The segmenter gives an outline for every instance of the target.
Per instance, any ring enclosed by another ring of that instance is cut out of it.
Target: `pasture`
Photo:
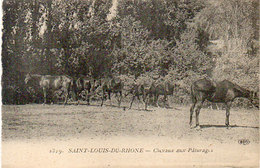
[[[218,110],[202,109],[200,116],[201,130],[190,129],[189,122],[189,106],[175,106],[171,109],[149,107],[149,111],[137,110],[136,103],[131,110],[123,109],[130,104],[123,102],[121,108],[113,106],[108,106],[108,101],[101,107],[99,102],[92,102],[92,105],[41,105],[37,104],[17,105],[6,105],[2,106],[2,156],[2,167],[51,167],[55,168],[60,167],[119,167],[132,166],[160,167],[167,165],[171,167],[178,165],[188,166],[195,165],[213,165],[219,167],[224,165],[251,166],[258,166],[259,125],[258,110],[236,109],[231,109],[230,121],[231,129],[227,129],[225,125],[225,110]],[[79,148],[93,148],[97,149],[108,148],[143,148],[152,152],[140,153],[130,153],[126,154],[118,153],[78,153],[74,154],[68,153],[68,149],[76,149]],[[163,149],[175,150],[179,148],[185,150],[193,148],[209,150],[213,151],[209,153],[163,153],[157,152]],[[242,145],[237,142],[242,139],[250,140],[250,144]],[[50,153],[50,150],[64,151],[62,154],[54,153]],[[156,166],[154,162],[156,159]]]
[[[200,115],[201,130],[190,129],[189,124],[189,106],[181,106],[175,105],[170,109],[149,106],[149,111],[138,110],[136,103],[131,110],[127,108],[129,104],[123,103],[121,108],[113,106],[109,106],[108,100],[103,107],[100,107],[100,102],[92,102],[92,105],[42,105],[38,104],[16,105],[2,105],[2,141],[15,140],[47,139],[64,140],[72,138],[103,138],[103,139],[120,136],[135,137],[165,137],[182,140],[191,140],[193,139],[218,141],[222,143],[236,143],[240,139],[248,139],[252,142],[259,143],[259,111],[255,109],[245,109],[231,108],[230,121],[231,129],[226,129],[225,124],[225,110],[214,110],[202,108]],[[143,103],[139,106],[143,109]]]

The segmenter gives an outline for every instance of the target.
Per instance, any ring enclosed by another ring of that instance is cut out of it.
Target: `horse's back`
[[[44,75],[43,77],[42,75],[41,81],[41,83],[40,81],[42,87],[45,87],[51,89],[58,89],[62,87],[67,88],[71,86],[72,84],[72,80],[73,82],[72,78],[65,75],[56,76],[48,75]]]
[[[106,89],[113,91],[122,91],[122,90],[124,86],[124,85],[121,79],[119,78],[114,77],[110,78],[104,78],[101,83],[102,83],[102,87],[105,89]]]
[[[212,102],[223,102],[232,101],[235,96],[235,92],[240,88],[239,86],[227,80],[224,80],[216,83],[210,80],[206,79],[201,79],[197,81],[193,83],[193,84],[191,87],[191,93],[193,98],[197,97],[198,98],[204,98]]]
[[[201,79],[196,81],[192,84],[192,89],[197,91],[206,92],[215,92],[216,88],[216,84],[212,81],[204,78],[205,79]]]
[[[156,85],[156,93],[160,95],[164,95],[165,94],[169,95],[173,94],[174,89],[174,85],[167,81],[164,81]]]

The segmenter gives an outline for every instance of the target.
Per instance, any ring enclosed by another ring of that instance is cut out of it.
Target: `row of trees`
[[[109,75],[121,76],[125,80],[136,79],[142,76],[148,76],[159,75],[163,78],[180,84],[185,90],[189,90],[189,86],[192,81],[205,75],[219,79],[227,78],[251,89],[256,89],[258,84],[258,72],[259,64],[257,55],[259,38],[258,33],[259,22],[258,15],[258,0],[232,0],[228,1],[222,0],[217,1],[183,0],[91,0],[87,1],[79,0],[4,0],[3,5],[3,39],[2,52],[3,74],[2,80],[3,84],[3,103],[19,103],[18,101],[25,98],[20,95],[25,95],[24,76],[27,72],[42,74],[65,74],[75,77],[79,75],[86,75],[91,74],[95,79]]]

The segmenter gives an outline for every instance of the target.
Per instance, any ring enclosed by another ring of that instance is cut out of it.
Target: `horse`
[[[164,107],[166,107],[166,104],[168,95],[173,95],[174,87],[175,89],[176,85],[174,85],[167,81],[160,81],[152,80],[154,81],[146,82],[146,81],[141,84],[134,84],[132,89],[131,92],[133,95],[132,101],[131,101],[129,109],[131,109],[133,101],[134,101],[135,97],[137,97],[139,101],[138,100],[138,104],[140,102],[140,98],[139,96],[143,95],[143,100],[145,104],[145,110],[147,110],[148,104],[148,99],[152,97],[153,99],[153,104],[156,106],[158,106],[158,99],[160,95],[163,95],[164,97]]]
[[[155,86],[155,91],[153,92],[154,96],[154,103],[158,108],[158,99],[161,94],[163,97],[164,103],[164,107],[168,107],[168,102],[167,104],[168,99],[168,95],[173,95],[174,89],[175,87],[176,89],[176,84],[173,84],[167,81],[161,81],[163,82],[158,82]]]
[[[138,110],[139,108],[139,103],[141,100],[140,101],[140,96],[143,95],[143,86],[141,85],[133,84],[132,86],[128,91],[129,93],[133,95],[132,99],[130,103],[129,109],[131,109],[133,102],[137,96],[138,102]]]
[[[199,120],[199,114],[203,104],[205,100],[207,100],[214,103],[223,103],[225,104],[226,114],[226,119],[225,124],[229,129],[229,120],[231,104],[235,98],[240,97],[249,99],[252,104],[258,108],[259,108],[259,100],[258,93],[253,91],[250,91],[241,87],[238,85],[231,82],[227,80],[225,80],[218,82],[213,82],[212,80],[204,78],[196,81],[191,85],[191,93],[192,105],[190,109],[190,126],[192,129],[192,118],[194,110],[196,113],[196,124],[195,128],[196,128],[200,129]]]
[[[65,91],[65,96],[64,105],[67,104],[68,96],[70,91],[73,84],[73,80],[71,77],[64,75],[56,76],[48,75],[44,75],[32,74],[28,73],[25,78],[25,84],[31,83],[33,82],[43,90],[44,99],[44,103],[42,104],[46,104],[47,102],[47,98],[48,94],[50,94],[55,90],[62,89],[64,93]]]
[[[155,83],[154,82],[150,82],[144,81],[143,82],[138,84],[134,84],[130,91],[130,92],[133,96],[131,101],[130,104],[129,109],[131,109],[133,102],[137,96],[138,102],[138,110],[139,108],[140,97],[142,94],[143,101],[145,106],[145,110],[147,110],[149,98],[150,97],[154,96],[156,91]]]
[[[81,76],[83,77],[78,77],[75,81],[74,79],[74,84],[73,86],[76,93],[76,99],[78,102],[79,105],[79,101],[80,93],[84,91],[86,92],[87,102],[88,106],[90,103],[90,98],[91,94],[95,91],[96,87],[95,89],[95,84],[96,80],[86,76]]]
[[[110,105],[112,105],[111,100],[111,93],[114,93],[116,95],[118,103],[119,108],[120,107],[122,99],[122,94],[124,86],[124,83],[118,78],[113,77],[111,78],[106,78],[100,79],[97,84],[97,85],[101,85],[98,87],[101,89],[102,93],[102,99],[101,106],[103,106],[104,100],[106,96],[106,92],[108,94],[108,98],[110,101]],[[119,96],[118,98],[118,94],[119,92]]]

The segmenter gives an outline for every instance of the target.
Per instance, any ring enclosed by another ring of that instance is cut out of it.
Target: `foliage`
[[[259,21],[257,12],[259,7],[257,1],[253,0],[233,0],[227,1],[221,0],[219,1],[209,1],[208,7],[203,9],[203,11],[197,16],[196,20],[200,26],[205,28],[205,29],[209,34],[211,38],[216,39],[217,44],[220,46],[218,50],[219,55],[216,60],[216,66],[213,71],[213,77],[219,80],[228,79],[241,85],[248,88],[256,90],[258,87],[258,78],[259,64],[257,50],[258,52],[258,46],[254,44],[259,43],[258,29],[259,31]]]
[[[259,67],[258,56],[258,29],[259,25],[258,12],[258,4],[256,0],[232,0],[228,1],[222,0],[217,1],[185,0],[126,0],[118,1],[116,7],[113,0],[35,0],[31,1],[25,0],[4,0],[3,5],[3,31],[2,58],[3,74],[2,78],[3,92],[3,103],[11,103],[16,104],[20,103],[33,102],[34,97],[39,97],[40,91],[28,88],[24,83],[24,77],[26,73],[51,74],[55,75],[64,74],[74,77],[82,75],[89,75],[96,79],[108,76],[118,76],[129,87],[135,83],[150,82],[157,78],[170,81],[177,84],[179,88],[176,92],[176,102],[188,102],[189,87],[193,81],[204,76],[208,76],[217,79],[228,79],[250,89],[258,89],[258,71]],[[110,13],[112,6],[116,8],[114,14]]]

